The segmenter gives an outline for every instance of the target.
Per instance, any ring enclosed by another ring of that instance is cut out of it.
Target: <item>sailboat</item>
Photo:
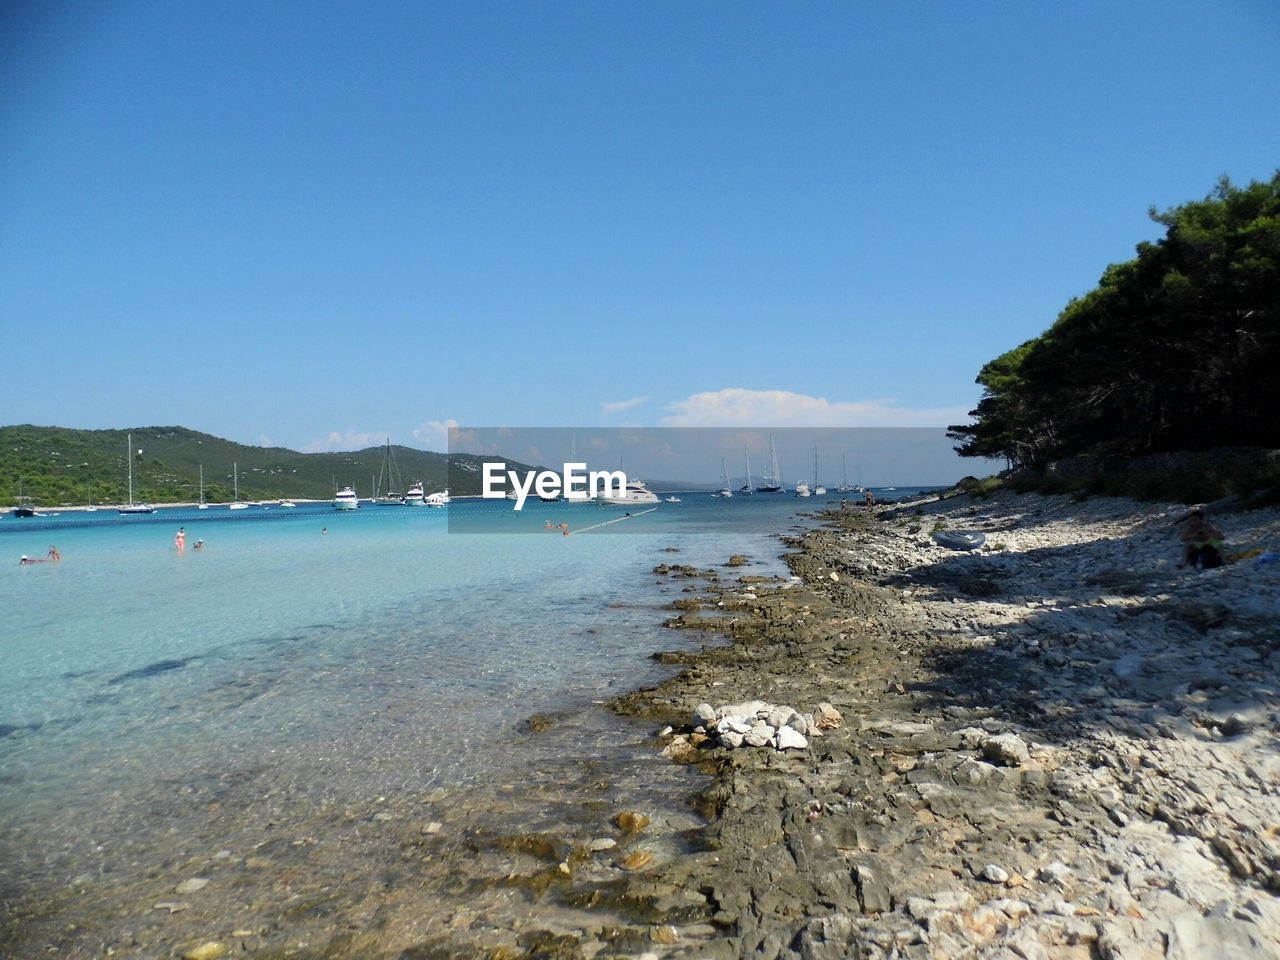
[[[135,503],[133,499],[133,480],[132,473],[133,451],[131,434],[127,434],[127,478],[127,484],[128,500],[127,504],[118,508],[118,514],[149,514],[154,512],[154,508],[150,505],[145,503]]]
[[[240,500],[238,493],[238,464],[233,460],[233,483],[234,499],[229,505],[229,509],[236,510],[247,509],[249,505]]]
[[[209,508],[208,502],[206,503],[204,495],[203,468],[202,463],[199,468],[199,499],[197,507],[201,510],[205,510]]]
[[[712,495],[713,497],[722,498],[731,498],[733,494],[725,460],[722,456],[722,468],[724,475],[724,483],[721,489]]]
[[[845,493],[856,492],[856,488],[852,486],[848,483],[847,470],[847,453],[842,453],[842,474],[843,482],[834,489],[839,493]]]
[[[22,480],[19,478],[19,492],[17,505],[11,510],[13,517],[26,518],[37,516],[37,512],[35,507],[31,505],[30,498],[23,495],[22,490]]]
[[[767,493],[777,493],[783,490],[774,442],[774,435],[770,434],[771,472],[763,477],[761,485],[756,487],[756,492]]]
[[[399,492],[401,485],[401,480],[392,445],[388,435],[383,461],[375,487],[375,491],[380,491],[382,487],[382,480],[385,475],[387,483],[385,494],[375,493],[374,504],[385,506],[398,506],[404,504],[404,495]]]
[[[739,493],[744,496],[749,496],[753,494],[752,483],[748,451],[744,445],[744,459],[746,471],[746,483],[740,488]]]
[[[818,453],[817,446],[815,446],[815,462],[814,475],[813,496],[820,496],[826,495],[827,491],[825,487],[821,486],[818,482]]]

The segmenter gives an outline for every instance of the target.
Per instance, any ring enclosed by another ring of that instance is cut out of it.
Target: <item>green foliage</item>
[[[969,424],[952,426],[949,432],[962,456],[1004,457],[1011,466],[1041,468],[1053,461],[1087,452],[1136,454],[1230,446],[1280,447],[1280,267],[1280,175],[1239,189],[1224,178],[1210,197],[1150,216],[1167,229],[1161,241],[1139,244],[1136,259],[1107,267],[1095,289],[1068,304],[1048,331],[986,364],[976,380],[985,390]]]
[[[285,449],[247,446],[180,427],[149,427],[126,430],[81,430],[23,425],[0,427],[0,504],[16,504],[20,492],[38,506],[115,504],[127,501],[127,434],[132,433],[134,500],[159,503],[196,501],[199,496],[199,474],[203,466],[206,501],[227,502],[233,498],[233,464],[238,466],[241,499],[329,499],[337,486],[353,484],[362,497],[372,494],[372,478],[381,468],[385,447],[375,447],[353,452],[304,454]],[[406,481],[421,480],[428,492],[449,487],[448,456],[394,445],[400,472]],[[479,494],[480,471],[454,470],[454,494]],[[480,457],[453,457],[455,465],[483,461]]]

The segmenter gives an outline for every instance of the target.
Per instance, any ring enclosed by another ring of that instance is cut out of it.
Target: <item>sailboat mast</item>
[[[133,458],[131,433],[127,435],[127,460],[128,482],[128,504],[133,506],[132,468],[132,460]]]

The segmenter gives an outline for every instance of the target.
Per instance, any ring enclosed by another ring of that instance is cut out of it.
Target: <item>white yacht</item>
[[[804,481],[799,481],[795,487],[795,495],[798,497],[811,497],[811,491],[809,485]]]
[[[335,496],[333,503],[335,509],[341,511],[354,510],[358,509],[359,505],[358,499],[353,488],[349,486],[339,490]]]
[[[410,486],[405,495],[403,502],[406,506],[420,507],[425,505],[424,489],[422,483],[419,481]]]
[[[449,504],[451,499],[447,489],[442,492],[433,493],[424,497],[423,502],[426,507],[443,507]]]
[[[600,503],[608,505],[625,505],[655,504],[660,502],[658,497],[646,487],[641,480],[630,480],[626,484],[621,496],[610,496],[602,492],[597,499]]]
[[[290,499],[287,499],[280,501],[279,506],[283,508],[296,508],[296,503]]]

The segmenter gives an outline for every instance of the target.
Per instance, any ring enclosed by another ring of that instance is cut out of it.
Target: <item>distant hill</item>
[[[20,492],[38,506],[124,503],[127,499],[127,435],[132,433],[134,500],[154,502],[192,502],[198,500],[200,470],[203,466],[205,498],[211,503],[233,500],[233,464],[238,465],[240,498],[247,500],[290,498],[329,499],[337,486],[354,485],[360,497],[370,496],[384,462],[385,445],[351,452],[305,454],[283,448],[248,446],[181,427],[141,427],[128,430],[86,430],[22,425],[0,427],[0,504],[13,505]],[[391,448],[405,485],[420,480],[428,493],[450,487],[448,455],[395,445]],[[453,458],[452,495],[472,495],[480,493],[482,457],[460,455]],[[525,465],[509,461],[511,468],[528,469]]]

